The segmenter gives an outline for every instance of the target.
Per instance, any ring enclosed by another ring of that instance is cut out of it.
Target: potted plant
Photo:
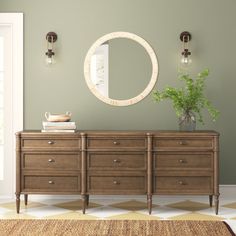
[[[195,79],[191,78],[190,74],[180,74],[178,79],[185,82],[185,87],[177,88],[171,87],[167,87],[162,91],[155,90],[153,93],[153,97],[156,102],[159,102],[165,99],[169,99],[173,102],[173,106],[175,110],[176,114],[179,118],[179,126],[180,130],[193,131],[196,127],[196,118],[200,123],[204,124],[203,119],[202,112],[203,107],[207,109],[213,121],[215,121],[219,114],[219,111],[213,107],[210,101],[206,98],[204,94],[205,80],[209,74],[209,70],[206,69],[199,73]]]

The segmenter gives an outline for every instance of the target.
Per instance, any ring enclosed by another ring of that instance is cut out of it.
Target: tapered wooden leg
[[[28,203],[28,194],[24,194],[24,201],[26,207]]]
[[[20,194],[18,193],[14,194],[16,195],[16,208],[17,214],[19,214],[20,208]]]
[[[86,195],[86,205],[88,208],[89,202],[89,195]]]
[[[85,214],[86,208],[86,201],[87,203],[86,199],[86,195],[82,195],[82,201],[83,205],[82,206],[82,210],[83,214]]]
[[[214,199],[215,201],[215,211],[216,215],[218,215],[219,203],[219,195],[215,195]]]
[[[151,214],[152,210],[152,195],[147,195],[147,202],[149,214]]]
[[[209,201],[210,207],[212,207],[213,197],[213,195],[209,195]]]

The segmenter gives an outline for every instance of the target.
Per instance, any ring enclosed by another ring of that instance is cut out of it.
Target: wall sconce
[[[54,44],[57,40],[57,34],[53,32],[49,32],[49,34],[48,32],[46,36],[47,46],[47,50],[45,54],[46,54],[46,64],[49,65],[55,64],[56,61],[55,60]]]
[[[191,39],[191,34],[187,31],[185,31],[180,34],[180,39],[183,43],[183,50],[181,54],[182,54],[181,64],[182,62],[184,65],[188,65],[192,62],[191,58],[188,57],[192,54],[191,53],[189,50],[189,42]]]

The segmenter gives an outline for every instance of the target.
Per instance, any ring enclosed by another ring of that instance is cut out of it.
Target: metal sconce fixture
[[[49,65],[55,64],[56,61],[55,60],[54,44],[57,40],[57,34],[53,32],[49,32],[49,34],[48,32],[46,36],[47,46],[47,50],[45,54],[46,56],[46,64]]]
[[[189,65],[192,61],[190,57],[188,57],[192,54],[191,53],[189,50],[189,42],[191,39],[192,38],[190,33],[187,31],[185,31],[180,34],[180,39],[183,43],[183,50],[181,54],[182,54],[181,64],[182,62],[185,65]]]

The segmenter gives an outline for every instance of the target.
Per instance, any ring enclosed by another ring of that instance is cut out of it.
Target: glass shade
[[[192,62],[191,58],[183,56],[181,60],[181,63],[185,65],[188,65],[192,63]]]
[[[45,60],[47,65],[49,65],[49,66],[56,63],[55,57],[53,56],[49,57],[47,55]]]

